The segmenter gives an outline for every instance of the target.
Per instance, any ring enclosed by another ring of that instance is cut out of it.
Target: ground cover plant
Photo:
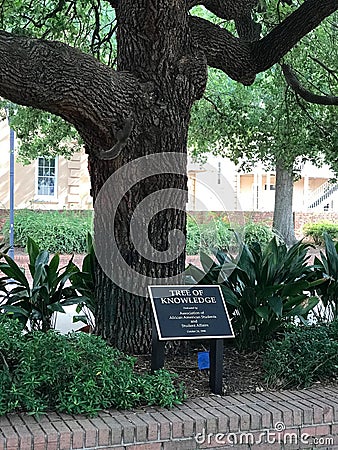
[[[337,379],[338,373],[338,321],[336,320],[330,323],[320,324],[309,326],[297,326],[291,327],[285,334],[282,340],[276,340],[269,343],[263,359],[263,368],[265,372],[265,378],[269,385],[276,388],[306,387],[316,381],[324,381]]]
[[[39,246],[47,251],[54,253],[86,253],[86,236],[92,229],[92,225],[93,215],[92,211],[83,211],[79,212],[73,211],[47,211],[25,210],[17,210],[15,213],[15,226],[14,245],[20,247],[26,247],[28,238],[33,239]],[[8,240],[9,232],[9,220],[7,220],[3,228],[3,234]]]
[[[164,370],[157,371],[154,375],[139,375],[134,370],[135,358],[125,355],[118,350],[109,346],[100,337],[84,333],[76,333],[62,335],[52,330],[45,332],[38,331],[24,334],[20,323],[1,314],[0,319],[0,415],[12,411],[25,411],[37,414],[50,410],[63,411],[69,413],[86,413],[92,415],[103,408],[121,408],[126,409],[141,405],[156,405],[168,407],[181,402],[184,398],[183,386],[177,383],[174,375]]]

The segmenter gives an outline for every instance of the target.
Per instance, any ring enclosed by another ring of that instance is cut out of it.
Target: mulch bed
[[[267,383],[263,379],[262,358],[260,353],[245,354],[232,347],[226,347],[224,352],[223,373],[223,395],[238,393],[247,393],[260,392],[268,389]],[[207,396],[211,394],[209,386],[209,370],[199,370],[197,360],[197,350],[193,350],[183,355],[167,354],[165,360],[165,369],[178,374],[178,381],[184,382],[188,398]],[[136,369],[140,372],[145,372],[150,370],[150,355],[137,356]]]

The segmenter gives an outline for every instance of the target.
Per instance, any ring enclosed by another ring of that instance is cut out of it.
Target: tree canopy
[[[220,72],[210,68],[207,88],[202,99],[194,105],[189,135],[192,155],[197,158],[203,158],[208,152],[229,158],[246,170],[259,162],[264,164],[267,169],[274,170],[277,158],[283,161],[284,167],[292,171],[294,163],[308,160],[317,165],[325,162],[331,165],[334,170],[338,171],[338,163],[336,153],[338,139],[336,123],[338,116],[338,111],[331,101],[331,106],[314,104],[310,104],[289,86],[281,66],[277,66],[258,76],[253,86],[248,88],[230,80]],[[300,44],[286,55],[284,62],[297,77],[298,82],[303,84],[301,88],[319,97],[333,99],[338,91],[338,35],[332,23],[324,23],[304,38]]]

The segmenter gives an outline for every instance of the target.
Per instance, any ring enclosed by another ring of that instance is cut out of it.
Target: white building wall
[[[223,158],[219,158],[209,155],[208,160],[205,164],[196,164],[190,158],[188,161],[188,169],[189,181],[188,185],[189,195],[189,201],[186,208],[191,211],[232,211],[237,209],[237,174],[235,165],[230,161]]]
[[[211,211],[234,211],[238,210],[247,211],[273,211],[275,192],[275,172],[265,172],[262,166],[258,166],[250,173],[239,173],[235,165],[228,159],[210,156],[206,164],[195,164],[190,158],[188,163],[189,185],[189,197],[188,210]],[[309,206],[323,185],[334,175],[328,166],[318,168],[307,162],[300,172],[301,178],[294,183],[293,209],[297,212],[303,212],[310,211]],[[329,207],[328,211],[338,211],[338,192],[335,192],[326,203]],[[325,212],[323,203],[316,210]]]

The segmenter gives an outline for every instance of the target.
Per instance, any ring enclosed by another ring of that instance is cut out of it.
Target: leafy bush
[[[81,270],[77,269],[70,277],[71,286],[79,296],[77,300],[78,302],[76,309],[77,315],[73,317],[73,322],[81,321],[82,322],[94,329],[95,324],[94,324],[97,311],[97,304],[95,294],[95,270],[97,262],[93,244],[92,236],[88,232],[87,241],[87,253],[83,260]]]
[[[94,414],[99,410],[106,408],[131,408],[141,404],[167,406],[172,406],[182,401],[184,397],[182,386],[175,386],[173,375],[163,369],[152,375],[141,375],[134,372],[135,359],[108,346],[100,337],[83,333],[73,333],[65,336],[51,330],[46,333],[38,332],[22,334],[18,322],[0,315],[0,414],[17,410],[23,410],[33,413],[40,413],[50,409],[75,414],[81,413]]]
[[[314,279],[312,268],[307,265],[308,256],[307,252],[309,245],[299,242],[288,249],[285,244],[277,242],[277,238],[273,238],[268,245],[263,246],[259,243],[254,243],[249,246],[244,244],[238,262],[230,253],[216,252],[218,264],[209,258],[206,254],[202,254],[201,261],[205,272],[193,266],[189,266],[188,274],[196,280],[200,279],[199,284],[220,284],[231,315],[236,336],[237,345],[242,349],[256,349],[260,347],[278,331],[282,329],[283,325],[296,316],[305,321],[308,313],[319,301],[317,297],[312,297],[309,291],[324,281],[323,279]]]
[[[268,226],[262,223],[247,222],[244,227],[244,242],[249,245],[254,244],[252,243],[257,242],[263,245],[268,244],[274,236],[272,229]]]
[[[324,242],[324,236],[323,238],[324,233],[328,234],[332,239],[338,239],[338,224],[327,221],[323,221],[316,223],[308,223],[303,226],[303,231],[304,235],[309,237],[313,239],[314,243],[317,245],[322,245]]]
[[[299,326],[286,333],[284,339],[280,341],[272,341],[269,345],[263,359],[263,367],[265,371],[265,379],[274,387],[305,387],[316,381],[320,381],[338,376],[338,322],[336,321],[329,324],[323,324],[303,327]]]
[[[222,251],[226,251],[234,240],[234,232],[231,228],[229,223],[224,218],[218,217],[205,224],[199,224],[192,218],[188,216],[187,225],[187,236],[186,249],[187,255],[194,255],[199,254],[201,250],[205,252],[214,249]],[[265,245],[273,238],[274,234],[270,227],[264,224],[251,222],[249,222],[242,226],[236,227],[237,234],[240,234],[245,243],[250,244],[254,242],[258,242],[263,245]]]
[[[65,313],[63,306],[79,303],[77,294],[73,288],[65,286],[71,275],[80,270],[70,261],[65,268],[59,268],[60,259],[58,254],[55,254],[49,263],[50,254],[47,251],[41,250],[33,240],[28,238],[27,245],[27,249],[29,257],[29,269],[33,280],[31,286],[29,281],[21,269],[10,257],[3,253],[1,255],[5,262],[0,262],[0,270],[5,276],[0,278],[0,285],[5,292],[5,296],[6,302],[2,301],[1,309],[5,312],[20,320],[24,326],[29,322],[31,330],[40,330],[45,331],[52,327],[52,317],[55,312]]]
[[[189,216],[187,216],[187,232],[186,247],[186,251],[187,255],[194,255],[199,254],[200,250],[200,243],[201,237],[200,230],[199,226],[195,220]]]
[[[325,253],[320,252],[320,258],[316,257],[314,261],[316,274],[317,278],[324,277],[325,282],[318,287],[318,293],[320,296],[323,304],[327,311],[331,313],[333,319],[338,319],[338,242],[334,243],[332,239],[328,234],[324,233],[323,237],[325,245]]]
[[[204,224],[199,224],[192,218],[188,216],[187,225],[187,236],[186,249],[187,255],[194,255],[199,254],[201,250],[207,251],[215,248],[220,250],[224,250],[228,247],[233,236],[228,223],[221,218],[217,218]]]
[[[39,246],[53,253],[57,252],[62,253],[84,253],[86,250],[86,234],[92,230],[92,211],[86,211],[79,212],[69,211],[60,212],[56,211],[43,211],[17,210],[15,213],[15,246],[25,247],[27,244],[28,237],[32,238]],[[6,239],[9,237],[9,223],[8,219],[3,228],[3,233]]]

